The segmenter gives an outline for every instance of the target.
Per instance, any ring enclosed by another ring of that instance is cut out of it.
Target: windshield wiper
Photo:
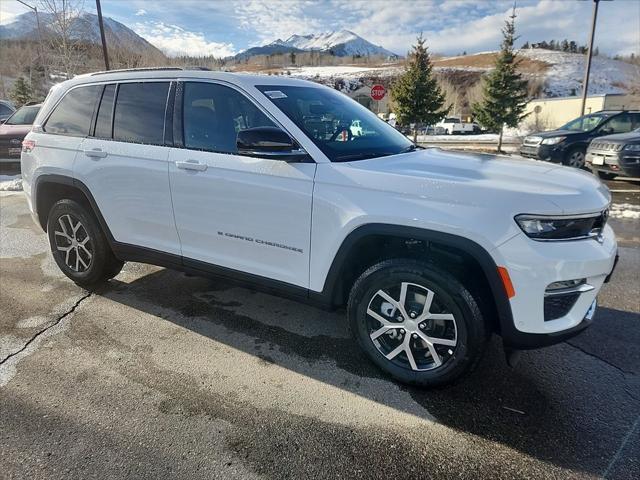
[[[358,160],[374,158],[392,155],[391,153],[359,153],[357,154],[343,155],[335,158],[335,161],[341,161]]]

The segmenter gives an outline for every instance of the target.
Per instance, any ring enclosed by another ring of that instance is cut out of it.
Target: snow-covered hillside
[[[540,49],[524,49],[519,51],[520,55],[527,58],[544,62],[549,66],[547,71],[543,73],[545,81],[545,92],[549,97],[577,95],[581,93],[586,60],[586,55]],[[589,94],[618,93],[626,92],[632,89],[640,89],[640,67],[628,63],[599,56],[595,56],[592,61],[589,85]]]
[[[539,78],[544,81],[543,91],[546,97],[554,97],[580,95],[586,59],[585,55],[539,49],[527,49],[518,51],[522,58],[536,61],[536,69],[524,72],[527,78]],[[589,94],[618,93],[640,91],[640,67],[624,62],[598,56],[593,58],[589,88]],[[399,62],[379,67],[347,66],[294,67],[289,69],[292,76],[311,79],[321,79],[330,82],[340,79],[351,81],[375,77],[381,78],[398,76],[403,71]],[[488,72],[493,61],[492,57],[495,52],[484,52],[479,54],[438,59],[434,70],[441,73],[454,71],[477,72]],[[482,56],[483,64],[477,60]],[[447,66],[437,66],[441,63]]]

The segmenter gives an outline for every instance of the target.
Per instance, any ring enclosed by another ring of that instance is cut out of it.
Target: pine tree
[[[417,132],[420,124],[433,125],[448,113],[450,107],[443,110],[445,98],[433,75],[433,66],[424,40],[421,34],[409,55],[408,63],[403,74],[393,85],[391,91],[392,99],[395,105],[395,111],[398,121],[403,125],[414,124],[413,137],[415,143],[417,139]]]
[[[25,104],[32,99],[33,93],[31,85],[26,81],[24,77],[19,77],[15,82],[11,91],[9,94],[11,99],[19,106],[21,106]]]
[[[473,112],[479,123],[491,130],[499,133],[498,153],[501,149],[504,125],[515,128],[526,116],[525,111],[527,91],[527,81],[516,71],[520,62],[513,48],[514,43],[517,38],[515,34],[515,7],[513,12],[502,31],[503,39],[501,50],[496,58],[495,67],[489,74],[485,80],[483,91],[484,101],[473,105]]]

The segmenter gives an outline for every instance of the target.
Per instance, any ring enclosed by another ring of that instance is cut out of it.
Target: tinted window
[[[119,85],[115,108],[113,134],[115,140],[127,142],[153,144],[159,145],[163,143],[165,111],[170,82],[143,82],[141,83],[124,83]]]
[[[68,92],[54,110],[45,124],[44,129],[46,132],[76,136],[84,136],[88,135],[95,106],[102,90],[102,85],[89,86],[76,88]]]
[[[212,151],[233,153],[237,152],[236,141],[237,133],[241,130],[262,126],[276,126],[273,122],[242,94],[232,88],[211,83],[186,82],[185,86],[183,111],[184,115],[184,143],[187,148]]]
[[[115,84],[105,86],[98,112],[96,124],[95,137],[102,138],[111,138],[112,134],[112,120],[113,106],[115,94]]]
[[[0,115],[8,115],[12,113],[13,111],[12,109],[5,105],[0,103]]]
[[[602,129],[607,133],[626,133],[632,131],[632,120],[630,114],[624,113],[611,118],[610,121],[603,125]]]
[[[320,87],[276,86],[257,86],[270,101],[293,121],[323,152],[332,161],[348,161],[392,155],[412,150],[415,146],[404,136],[363,106],[336,90]],[[359,126],[357,130],[353,125],[357,121]]]
[[[32,125],[40,109],[40,106],[25,106],[17,110],[6,122],[7,125]]]

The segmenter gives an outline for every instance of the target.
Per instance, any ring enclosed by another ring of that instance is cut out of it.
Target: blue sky
[[[500,28],[513,5],[512,1],[490,0],[217,0],[102,0],[103,14],[120,21],[169,54],[187,53],[227,56],[252,46],[259,45],[295,34],[315,33],[346,28],[372,42],[400,54],[405,54],[420,32],[425,36],[432,52],[447,54],[496,50],[500,42]],[[518,0],[517,32],[521,37],[518,42],[568,38],[583,43],[587,42],[592,5],[591,0]],[[640,52],[640,0],[614,0],[601,3],[596,43],[600,51],[613,54]],[[27,10],[14,0],[1,0],[0,5],[0,23],[7,23],[13,16]],[[84,0],[84,8],[95,12],[94,0]]]

